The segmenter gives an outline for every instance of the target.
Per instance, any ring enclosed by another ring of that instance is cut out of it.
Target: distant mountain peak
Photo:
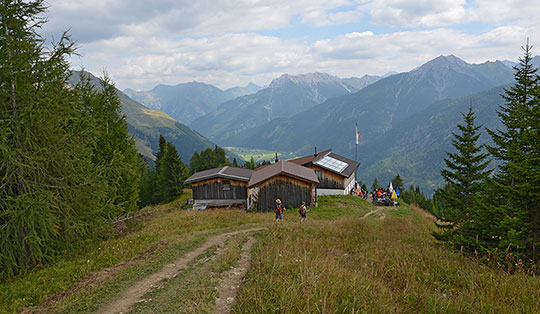
[[[245,88],[253,91],[257,91],[262,88],[262,87],[252,82],[249,82],[245,87]]]
[[[418,68],[410,72],[414,76],[419,77],[423,77],[428,73],[433,72],[440,73],[441,71],[445,71],[452,70],[458,73],[470,74],[471,72],[470,64],[452,54],[445,56],[441,55],[429,61]]]
[[[294,75],[291,75],[286,73],[275,79],[270,83],[269,88],[278,88],[288,83],[292,83],[296,85],[307,87],[316,85],[322,83],[336,83],[345,87],[341,79],[335,76],[326,73],[315,72],[311,73]]]

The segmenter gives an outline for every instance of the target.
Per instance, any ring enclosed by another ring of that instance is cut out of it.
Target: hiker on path
[[[283,211],[285,210],[283,205],[282,204],[280,198],[276,199],[275,210],[274,208],[275,213],[276,221],[277,222],[281,221],[283,218]]]
[[[307,212],[308,210],[306,206],[305,207],[305,202],[303,201],[301,206],[299,208],[299,213],[301,217],[301,221],[299,222],[306,222],[307,218]]]

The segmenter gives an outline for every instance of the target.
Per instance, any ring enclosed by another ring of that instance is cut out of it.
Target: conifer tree
[[[372,191],[379,189],[381,187],[378,179],[379,178],[375,178],[373,183],[372,186]]]
[[[488,176],[491,171],[487,169],[489,163],[488,154],[482,151],[482,146],[478,144],[478,140],[481,134],[477,131],[482,127],[475,125],[475,115],[471,106],[466,114],[462,113],[464,124],[458,124],[459,134],[452,132],[453,137],[452,144],[456,151],[453,153],[447,152],[447,158],[444,159],[447,169],[441,170],[441,175],[447,184],[446,188],[440,191],[440,195],[444,198],[446,206],[448,206],[449,212],[447,212],[446,220],[458,224],[466,220],[471,219],[471,214],[476,208],[475,199],[482,190],[483,185]]]
[[[398,188],[399,188],[400,191],[403,191],[403,181],[400,175],[398,174],[391,180],[394,190]]]
[[[0,98],[0,248],[0,275],[12,274],[36,264],[46,262],[73,244],[73,240],[78,239],[107,226],[103,204],[106,198],[105,185],[100,179],[100,169],[91,160],[96,137],[95,125],[90,112],[81,100],[79,90],[69,87],[70,72],[67,57],[74,52],[73,44],[65,33],[48,51],[43,40],[36,32],[45,20],[41,16],[45,10],[44,1],[8,1],[0,3]]]
[[[140,162],[134,140],[129,133],[126,120],[121,111],[121,104],[115,87],[111,82],[109,77],[105,75],[101,82],[101,90],[97,94],[97,99],[92,104],[93,113],[99,134],[98,135],[93,160],[96,165],[103,168],[103,181],[106,183],[108,191],[107,202],[109,210],[109,215],[113,217],[123,212],[136,209],[139,195],[140,166]]]
[[[183,190],[183,183],[187,178],[189,174],[189,168],[182,162],[180,157],[177,152],[176,148],[171,142],[166,142],[163,151],[160,151],[161,159],[159,165],[155,171],[155,191],[154,193],[158,203],[170,202],[182,194]]]
[[[502,95],[505,102],[500,108],[498,115],[505,128],[501,130],[487,130],[495,144],[488,149],[494,157],[502,162],[492,182],[493,189],[491,195],[496,205],[493,211],[493,215],[498,215],[500,222],[499,226],[500,248],[515,252],[517,256],[523,254],[531,258],[535,261],[539,261],[540,233],[540,140],[540,80],[536,69],[531,62],[531,47],[528,43],[524,48],[524,56],[520,59],[520,63],[514,67],[514,72],[515,83]]]

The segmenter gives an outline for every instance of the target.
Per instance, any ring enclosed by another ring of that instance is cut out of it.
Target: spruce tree
[[[517,256],[526,255],[535,261],[539,261],[540,231],[540,140],[540,91],[538,69],[534,68],[531,62],[531,47],[528,43],[524,48],[524,55],[514,69],[515,82],[502,96],[505,102],[500,108],[498,115],[505,128],[501,130],[488,130],[494,143],[488,150],[494,157],[502,162],[492,182],[492,191],[491,195],[494,202],[493,215],[498,215],[499,222],[499,248],[514,252]]]
[[[475,115],[472,107],[469,107],[468,113],[462,115],[464,124],[457,124],[460,134],[452,132],[453,137],[452,144],[456,151],[453,153],[447,152],[447,158],[444,159],[447,169],[441,170],[441,175],[447,185],[445,189],[440,190],[440,194],[444,199],[449,211],[445,220],[458,224],[466,220],[471,219],[471,214],[475,209],[475,199],[482,190],[483,184],[491,171],[487,169],[489,162],[487,153],[482,151],[482,146],[478,144],[478,140],[481,134],[477,131],[483,126],[475,126]]]
[[[374,191],[380,188],[381,187],[379,182],[378,178],[375,178],[373,183],[372,186],[372,191]]]
[[[167,142],[161,154],[161,161],[155,171],[155,184],[156,188],[155,195],[159,203],[169,202],[172,201],[182,194],[183,190],[183,183],[187,178],[189,174],[189,168],[182,162],[180,157],[177,152],[176,148],[172,143]]]
[[[403,191],[403,181],[400,175],[398,173],[391,181],[394,189],[395,191],[398,187],[400,191]]]

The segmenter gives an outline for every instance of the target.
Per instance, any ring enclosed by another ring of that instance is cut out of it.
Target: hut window
[[[230,181],[228,180],[224,180],[223,183],[223,190],[230,190]]]
[[[321,180],[322,178],[322,171],[320,170],[316,170],[314,171],[318,179]]]

